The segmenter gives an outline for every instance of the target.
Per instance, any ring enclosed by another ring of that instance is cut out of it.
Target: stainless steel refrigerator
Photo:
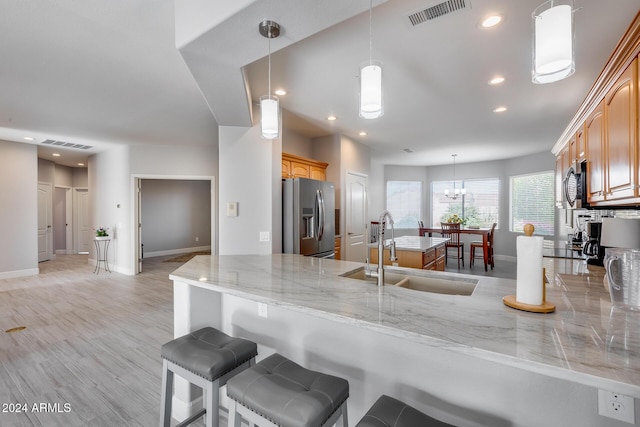
[[[333,183],[303,178],[283,179],[283,252],[326,258],[333,258],[334,254],[335,226],[335,191]]]

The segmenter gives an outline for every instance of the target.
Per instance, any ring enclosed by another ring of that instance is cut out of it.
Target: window
[[[387,181],[387,195],[386,197],[387,209],[393,216],[395,228],[416,228],[418,225],[418,221],[422,219],[422,181]]]
[[[523,232],[523,228],[524,224],[529,223],[533,224],[535,228],[535,234],[550,236],[554,235],[555,210],[554,203],[554,175],[553,171],[547,171],[533,174],[514,176],[510,178],[510,231],[515,232]]]
[[[465,219],[467,226],[478,226],[484,228],[490,228],[494,222],[498,223],[500,180],[496,178],[456,181],[455,188],[465,188],[466,194],[454,200],[444,195],[445,189],[449,189],[453,194],[453,181],[433,181],[432,186],[432,227],[439,227],[441,222],[445,222],[448,216],[455,214]]]

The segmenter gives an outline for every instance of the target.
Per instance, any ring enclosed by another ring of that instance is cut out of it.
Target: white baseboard
[[[182,248],[162,251],[146,252],[144,254],[144,258],[150,258],[160,256],[174,255],[178,255],[187,253],[203,251],[211,251],[211,245],[207,246],[194,247],[186,248]]]
[[[39,274],[39,268],[35,268],[31,269],[19,270],[14,271],[0,272],[0,279],[5,279],[21,277],[30,276]]]

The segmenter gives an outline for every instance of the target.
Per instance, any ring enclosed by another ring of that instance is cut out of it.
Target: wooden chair
[[[470,267],[472,267],[474,263],[474,259],[479,258],[484,258],[483,243],[482,241],[472,241],[470,244]],[[487,261],[493,270],[495,265],[494,262],[493,250],[494,242],[494,233],[497,223],[493,223],[490,231],[487,238],[488,252],[488,257]],[[477,247],[480,251],[480,256],[475,256],[475,250]],[[487,263],[485,263],[485,272],[487,269]]]
[[[447,223],[441,222],[442,233],[442,237],[451,239],[445,244],[446,254],[445,259],[445,263],[447,263],[450,248],[455,248],[457,252],[456,256],[458,260],[458,270],[460,267],[460,262],[462,259],[462,264],[464,267],[464,243],[460,241],[460,223]]]

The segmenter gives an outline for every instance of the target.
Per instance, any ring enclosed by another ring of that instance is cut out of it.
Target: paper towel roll
[[[533,305],[543,305],[542,251],[544,238],[541,236],[517,236],[517,268],[516,301],[521,303]]]

